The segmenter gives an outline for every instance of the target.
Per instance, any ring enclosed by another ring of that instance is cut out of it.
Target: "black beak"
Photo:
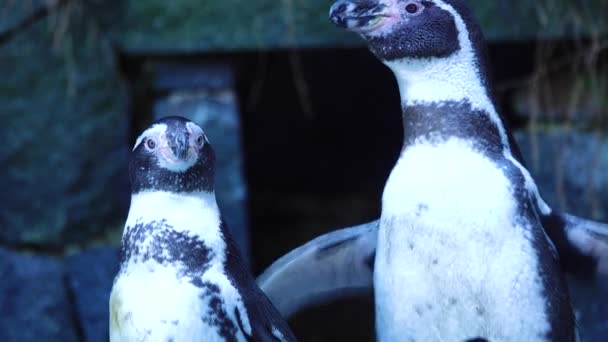
[[[384,11],[387,6],[376,0],[339,0],[331,6],[329,14],[330,20],[336,25],[343,28],[355,30],[362,29],[373,24],[375,20],[384,17]]]
[[[183,129],[172,130],[167,133],[167,142],[175,157],[182,160],[188,156],[189,144],[189,133],[185,128]]]

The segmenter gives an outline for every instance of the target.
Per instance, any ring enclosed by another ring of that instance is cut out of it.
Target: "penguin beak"
[[[167,135],[167,143],[173,154],[178,160],[184,160],[188,157],[189,147],[189,140],[190,133],[186,130],[181,130],[177,132],[169,132]]]
[[[384,19],[390,16],[387,12],[388,6],[377,0],[339,0],[330,7],[329,18],[335,25],[355,32],[364,33],[372,31],[381,26]]]

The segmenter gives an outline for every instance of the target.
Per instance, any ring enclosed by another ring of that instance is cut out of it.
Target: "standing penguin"
[[[484,56],[482,35],[472,15],[461,1],[354,0],[337,2],[330,10],[330,17],[335,24],[361,34],[377,57],[394,71],[401,90],[405,136],[404,150],[384,192],[382,220],[328,233],[301,246],[278,260],[258,278],[258,283],[282,313],[288,316],[316,302],[334,299],[353,292],[368,291],[379,285],[387,293],[387,282],[399,283],[399,263],[405,269],[425,252],[429,273],[442,275],[438,280],[455,279],[450,265],[444,264],[451,258],[473,275],[488,271],[482,265],[468,264],[466,253],[449,249],[444,252],[439,242],[459,238],[464,245],[466,235],[471,237],[470,253],[486,258],[485,264],[498,264],[506,258],[481,238],[491,238],[496,243],[502,230],[504,242],[514,243],[517,238],[524,243],[514,249],[533,262],[533,269],[528,272],[540,286],[531,297],[543,302],[544,310],[537,311],[547,323],[547,337],[569,339],[572,323],[564,288],[551,251],[551,243],[555,244],[563,269],[568,272],[593,276],[608,274],[608,225],[553,210],[544,202],[525,168],[517,146],[503,124],[493,104]],[[412,310],[408,295],[416,297],[421,293],[407,293],[432,282],[421,270],[392,293],[388,307],[407,307],[414,323],[419,311],[432,311],[421,306]],[[453,219],[453,228],[442,231],[427,229],[420,234],[431,234],[431,238],[423,239],[410,231],[410,235],[400,240],[398,228],[440,226]],[[508,214],[507,224],[496,229],[488,227],[475,232],[475,226],[490,224],[487,220],[497,213]],[[384,274],[373,278],[377,247],[381,248],[386,262],[393,261],[392,265],[382,265]],[[386,331],[399,331],[404,336],[412,335],[396,321],[383,329],[379,324],[379,338],[390,339]],[[447,309],[441,302],[432,307],[449,312],[450,303],[457,303],[458,295],[449,300]],[[484,162],[489,168],[476,170],[472,159]],[[423,240],[411,245],[418,252],[402,253],[400,249],[409,248],[414,239]],[[504,188],[491,194],[500,180]],[[390,251],[400,253],[390,260],[386,254]],[[493,186],[480,190],[483,180]],[[377,302],[381,312],[385,303]],[[431,207],[427,202],[440,201]],[[551,241],[547,242],[544,231],[549,235]],[[398,268],[395,277],[391,267]],[[503,315],[516,312],[507,309]],[[565,325],[553,329],[561,321]],[[493,206],[485,197],[495,201]],[[462,223],[469,231],[460,229]],[[492,198],[502,192],[503,197]],[[434,217],[439,223],[429,222]],[[514,300],[525,299],[512,296]]]
[[[556,252],[542,225],[540,215],[551,211],[540,197],[535,183],[520,161],[519,154],[493,103],[485,63],[482,36],[478,25],[462,0],[415,1],[411,0],[342,0],[332,6],[330,16],[334,23],[360,33],[368,41],[371,51],[392,70],[398,82],[401,95],[405,138],[400,156],[384,188],[374,267],[374,291],[376,302],[377,335],[381,341],[413,340],[418,341],[461,341],[478,338],[494,341],[574,341],[576,334],[573,314]]]
[[[214,153],[201,128],[192,122],[180,117],[168,117],[158,121],[142,133],[135,143],[129,166],[129,172],[132,189],[131,204],[122,239],[120,268],[113,285],[110,301],[110,341],[121,341],[296,341],[287,324],[259,288],[245,266],[235,243],[218,210],[214,192]]]

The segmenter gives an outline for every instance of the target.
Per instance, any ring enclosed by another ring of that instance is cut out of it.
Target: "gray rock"
[[[100,248],[86,251],[69,257],[66,261],[68,283],[73,299],[84,342],[104,342],[109,340],[109,299],[114,277],[118,271],[119,263],[119,251],[114,248]]]
[[[26,341],[78,341],[73,315],[64,281],[64,269],[61,262],[55,258],[51,257],[23,255],[8,250],[0,249],[0,313],[0,340],[9,342]]]
[[[249,260],[249,244],[248,221],[246,201],[247,191],[242,169],[243,157],[241,147],[240,121],[236,98],[232,86],[232,77],[231,70],[225,65],[158,65],[153,67],[155,71],[157,88],[167,95],[157,100],[154,110],[156,118],[171,115],[178,115],[186,117],[197,123],[203,128],[216,152],[216,178],[215,182],[218,204],[225,220],[230,228],[246,260]]]
[[[608,216],[608,137],[604,134],[597,134],[577,131],[569,127],[559,127],[532,132],[520,131],[515,134],[515,138],[519,143],[528,165],[530,171],[535,179],[544,198],[552,207],[570,212],[582,216],[607,221]]]
[[[604,277],[599,279],[577,279],[570,277],[569,282],[571,297],[575,311],[582,341],[604,341],[608,340],[608,277]]]
[[[82,241],[96,235],[125,213],[129,190],[126,177],[127,139],[127,121],[124,114],[125,93],[113,59],[111,48],[92,24],[70,17],[62,18],[70,21],[70,31],[62,32],[47,20],[41,20],[0,46],[0,72],[2,79],[0,90],[0,112],[2,116],[0,131],[3,141],[0,153],[0,241],[6,244],[53,245]]]

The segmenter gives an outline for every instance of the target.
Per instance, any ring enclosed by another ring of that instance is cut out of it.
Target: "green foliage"
[[[354,35],[335,28],[328,20],[327,15],[331,0],[253,0],[245,2],[238,0],[212,1],[188,0],[176,0],[171,2],[160,0],[128,0],[125,19],[126,29],[116,37],[127,51],[208,51],[271,48],[363,45],[363,41]],[[608,13],[608,2],[601,0],[575,2],[564,0],[514,1],[498,1],[474,0],[471,3],[487,37],[494,40],[518,40],[540,38],[570,37],[582,34],[589,35],[608,31],[607,19],[597,13]]]

